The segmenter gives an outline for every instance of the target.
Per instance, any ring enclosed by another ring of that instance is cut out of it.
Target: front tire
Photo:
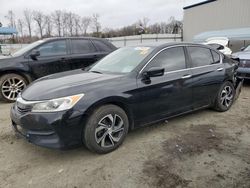
[[[228,110],[229,110],[233,103],[235,96],[235,89],[232,83],[228,81],[221,86],[221,87],[217,95],[214,106],[214,109],[220,112],[224,112]]]
[[[129,127],[129,123],[128,118],[124,110],[119,107],[115,105],[105,105],[96,109],[89,118],[83,132],[83,141],[85,145],[89,150],[102,154],[112,152],[120,146],[124,140],[128,132]]]
[[[2,76],[1,75],[0,82],[0,98],[6,102],[14,102],[16,99],[19,93],[26,87],[28,83],[25,78],[17,74],[6,74]]]

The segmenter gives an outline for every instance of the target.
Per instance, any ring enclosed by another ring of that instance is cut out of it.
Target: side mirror
[[[30,56],[33,60],[37,60],[37,57],[40,56],[40,51],[38,50],[33,50],[30,55]]]
[[[245,49],[245,47],[243,47],[239,49],[241,50],[239,51],[244,51]]]
[[[143,73],[143,77],[148,78],[153,77],[157,77],[165,75],[164,74],[165,69],[160,67],[153,67],[151,68],[147,71]]]

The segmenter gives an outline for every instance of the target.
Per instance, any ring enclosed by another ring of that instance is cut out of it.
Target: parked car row
[[[239,58],[240,61],[238,70],[239,76],[246,79],[250,79],[250,45],[245,48],[243,48],[242,47],[241,52],[234,53],[233,55]]]
[[[121,145],[130,130],[156,122],[168,119],[172,117],[204,108],[213,108],[219,112],[228,111],[239,94],[243,81],[237,77],[238,63],[211,47],[204,45],[184,43],[173,43],[157,46],[142,46],[121,48],[106,56],[111,51],[116,48],[106,43],[102,43],[109,47],[109,51],[104,52],[99,50],[93,39],[88,39],[90,44],[96,51],[87,55],[75,55],[72,43],[77,42],[69,38],[64,42],[57,39],[59,43],[55,49],[49,40],[47,44],[35,46],[35,50],[27,50],[21,58],[33,65],[26,69],[25,74],[30,73],[31,78],[36,78],[46,75],[49,71],[56,72],[57,70],[48,70],[43,66],[53,60],[44,60],[42,54],[56,53],[60,51],[59,55],[63,61],[77,60],[67,70],[83,67],[81,57],[97,60],[101,57],[105,57],[92,66],[85,70],[81,69],[50,75],[39,79],[30,84],[18,97],[16,102],[11,109],[11,119],[14,130],[30,142],[40,146],[51,148],[69,148],[84,145],[92,151],[99,153],[105,153],[113,151]],[[20,83],[20,78],[13,86],[11,82],[6,86],[16,91]],[[61,55],[61,51],[70,55],[68,59]],[[62,68],[58,62],[58,69],[65,69],[66,64]],[[21,68],[24,63],[20,63]]]
[[[30,83],[35,80],[44,76],[60,72],[77,69],[88,67],[97,61],[116,49],[116,47],[109,42],[103,39],[93,38],[51,38],[49,39],[40,40],[29,45],[23,48],[10,56],[5,56],[0,59],[0,98],[8,102],[14,102],[21,91]]]

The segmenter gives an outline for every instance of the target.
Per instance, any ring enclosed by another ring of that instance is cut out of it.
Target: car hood
[[[11,56],[6,56],[0,55],[0,61],[2,59],[6,59],[10,57]]]
[[[104,87],[104,85],[110,83],[114,79],[118,79],[122,77],[122,75],[104,74],[95,73],[89,72],[85,72],[82,70],[77,70],[73,71],[69,71],[48,76],[40,79],[34,82],[22,92],[22,98],[26,100],[31,101],[48,100],[53,98],[57,98],[79,94],[88,92],[93,89],[100,87]],[[110,82],[106,81],[110,79]]]
[[[12,61],[12,60],[16,59],[16,57],[8,56],[1,56],[0,54],[0,64],[1,64]]]
[[[224,46],[228,45],[229,39],[225,37],[210,37],[212,38],[208,38],[206,41],[206,44],[215,44],[213,43],[218,44],[219,44],[223,46]]]
[[[232,54],[235,56],[241,59],[250,59],[250,51],[241,51],[243,52],[239,52]]]

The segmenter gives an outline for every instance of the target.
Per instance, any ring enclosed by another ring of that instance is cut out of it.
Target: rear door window
[[[203,66],[210,65],[214,63],[213,57],[211,53],[211,50],[207,48],[199,47],[188,47],[187,49],[192,61],[192,67],[198,67]]]
[[[99,51],[104,52],[108,52],[112,51],[111,47],[106,44],[105,42],[97,40],[93,40],[94,44],[98,50]]]
[[[72,52],[74,54],[83,54],[92,53],[96,52],[96,50],[94,46],[93,45],[90,40],[84,39],[73,39],[71,40]]]
[[[165,69],[165,72],[167,72],[179,70],[186,69],[186,64],[184,51],[183,47],[174,47],[164,50],[161,52],[151,61],[150,66],[151,67],[161,67]]]
[[[212,49],[213,61],[214,59],[214,64],[220,63],[220,54],[219,54],[213,50]]]

